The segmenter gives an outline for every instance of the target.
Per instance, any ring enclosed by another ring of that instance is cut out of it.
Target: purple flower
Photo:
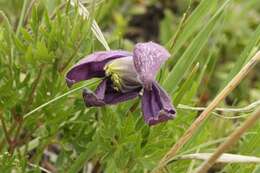
[[[142,111],[146,123],[153,125],[174,118],[176,112],[167,93],[163,90],[155,80],[156,74],[160,67],[170,56],[169,52],[161,46],[152,42],[145,43],[139,43],[135,45],[133,53],[119,50],[111,51],[102,51],[91,54],[77,63],[66,75],[66,79],[68,86],[72,86],[75,83],[97,77],[104,78],[93,93],[88,90],[83,90],[83,96],[86,106],[90,107],[93,106],[103,106],[107,104],[114,104],[128,100],[140,96],[142,101]]]

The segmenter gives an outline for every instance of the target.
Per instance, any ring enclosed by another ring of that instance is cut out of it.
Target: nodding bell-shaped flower
[[[163,90],[155,80],[156,75],[161,66],[170,56],[169,52],[163,47],[153,42],[147,42],[145,43],[139,43],[135,45],[133,53],[119,50],[109,51],[102,51],[91,54],[80,61],[70,69],[66,76],[66,81],[69,87],[75,83],[93,78],[103,78],[102,82],[97,87],[95,91],[91,92],[87,90],[83,90],[83,97],[87,107],[96,106],[101,106],[115,104],[132,99],[138,96],[141,96],[142,108],[142,112],[146,123],[152,125],[175,118],[176,112],[167,93]]]

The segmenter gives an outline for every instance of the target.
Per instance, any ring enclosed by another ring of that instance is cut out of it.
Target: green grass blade
[[[207,42],[210,36],[219,20],[222,13],[225,8],[231,1],[232,0],[228,0],[223,3],[223,4],[219,9],[213,16],[205,26],[198,34],[191,43],[177,63],[168,75],[166,79],[163,84],[164,88],[168,91],[172,93],[176,88],[178,84],[181,80],[183,78],[183,74],[185,74],[189,69],[195,60],[196,62],[198,58],[198,56],[200,52]]]
[[[247,61],[248,61],[252,54],[254,54],[257,50],[256,48],[254,51],[255,46],[257,45],[259,48],[260,34],[260,26],[259,24],[253,35],[251,39],[246,47],[239,58],[238,59],[231,71],[228,75],[226,79],[223,83],[221,88],[220,89],[224,88],[224,87],[240,70]]]
[[[110,50],[109,46],[99,26],[96,21],[93,17],[80,1],[78,1],[79,8],[78,11],[79,9],[79,14],[85,18],[88,19],[92,19],[92,22],[91,29],[93,33],[98,40],[104,47],[106,50]],[[74,6],[78,3],[73,2],[75,1],[74,0],[70,1],[70,3],[73,7]]]
[[[194,67],[191,72],[188,76],[187,79],[182,85],[178,91],[178,95],[177,93],[176,97],[174,97],[173,101],[174,105],[176,105],[177,106],[181,101],[186,92],[187,91],[189,90],[193,83],[197,73],[199,68],[199,63],[197,63]]]
[[[26,11],[26,7],[28,2],[28,0],[24,0],[22,9],[21,14],[19,20],[18,26],[16,30],[16,35],[18,35],[20,31],[20,29],[23,24],[24,19]]]
[[[254,173],[260,173],[260,165],[256,166],[253,172]]]
[[[176,42],[176,43],[172,50],[169,51],[174,54],[178,52],[178,51],[192,34],[196,31],[203,21],[203,20],[205,17],[216,3],[218,1],[216,0],[210,0],[212,1],[207,0],[203,0],[194,11],[190,16],[185,23],[186,23]],[[170,43],[172,42],[172,38],[169,42]]]
[[[24,115],[24,119],[26,119],[31,115],[45,107],[53,103],[53,102],[57,102],[56,101],[61,99],[77,91],[87,87],[88,86],[92,85],[93,84],[97,82],[95,81],[92,82],[94,83],[87,83],[83,85],[68,91],[68,92],[63,93],[63,94],[52,99],[37,107],[31,111]]]

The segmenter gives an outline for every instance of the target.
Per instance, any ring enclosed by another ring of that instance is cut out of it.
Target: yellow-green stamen
[[[121,80],[119,75],[115,72],[111,66],[112,65],[106,65],[104,69],[105,69],[106,75],[106,76],[110,76],[110,77],[113,82],[114,86],[113,86],[115,90],[119,91],[121,87],[122,80]]]
[[[136,88],[140,87],[140,83],[138,79],[137,75],[132,59],[132,57],[124,57],[126,58],[122,58],[113,60],[107,64],[104,68],[107,77],[108,76],[109,76],[113,83],[113,88],[118,91],[125,92],[127,92]]]

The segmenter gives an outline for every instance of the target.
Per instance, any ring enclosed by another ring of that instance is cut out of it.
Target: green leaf
[[[171,11],[167,9],[167,10],[164,11],[164,15],[165,15],[164,19],[160,22],[160,43],[165,44],[170,41],[169,40],[169,39],[173,33],[173,28],[172,23],[175,19],[176,20],[174,15],[173,15],[172,11]]]
[[[174,105],[176,105],[177,106],[181,101],[186,92],[187,91],[189,90],[195,80],[194,80],[196,76],[197,72],[199,68],[199,63],[195,65],[191,72],[188,76],[186,80],[182,85],[177,93],[178,93],[174,99],[173,100]]]
[[[22,28],[21,27],[20,31],[24,39],[29,42],[33,42],[33,38],[32,37],[26,29]]]
[[[256,166],[256,167],[252,173],[260,173],[260,165]]]
[[[37,35],[39,27],[39,20],[38,11],[36,7],[33,7],[32,12],[32,17],[30,25],[31,23],[31,27],[35,35],[36,34]]]
[[[248,62],[252,55],[256,53],[256,52],[259,48],[260,42],[259,44],[260,38],[260,25],[258,25],[258,26],[251,38],[246,47],[240,56],[231,70],[231,71],[228,75],[226,79],[222,84],[222,87],[219,89],[222,90],[227,83],[237,74],[244,65]]]
[[[13,41],[16,47],[20,52],[24,52],[26,49],[26,47],[23,43],[17,36],[13,34],[12,37],[13,37]]]
[[[202,0],[198,6],[190,16],[187,20],[183,29],[178,37],[178,38],[174,47],[172,51],[170,52],[174,54],[178,52],[178,51],[192,34],[197,30],[200,25],[201,27],[201,23],[203,23],[205,19],[205,16],[208,15],[212,8],[213,7],[216,5],[217,1],[218,0]],[[169,42],[170,43],[172,42],[172,38]]]
[[[94,143],[90,143],[87,147],[85,151],[81,152],[80,154],[67,171],[64,170],[64,172],[71,173],[75,173],[80,171],[80,169],[82,169],[86,162],[88,160],[93,156],[96,151],[97,144]]]
[[[29,45],[27,48],[26,52],[24,56],[25,61],[29,63],[34,63],[33,58],[34,57],[33,54],[33,50],[32,45]]]
[[[41,61],[45,62],[49,62],[51,61],[53,57],[51,53],[50,54],[46,46],[46,44],[42,41],[38,41],[40,42],[37,42],[35,54],[36,58],[37,58]]]
[[[216,25],[219,20],[222,13],[225,8],[231,1],[232,0],[227,0],[219,9],[213,16],[205,26],[198,34],[191,43],[181,57],[177,63],[168,75],[166,79],[164,80],[163,85],[165,89],[171,93],[176,90],[177,87],[179,83],[184,76],[188,71],[193,63],[194,62],[199,58],[198,56],[200,52],[207,42]]]

